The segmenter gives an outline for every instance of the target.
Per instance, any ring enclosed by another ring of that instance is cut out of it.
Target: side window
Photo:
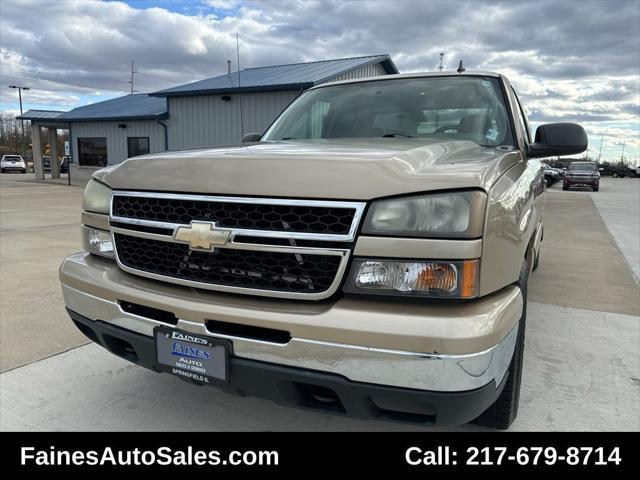
[[[304,138],[310,139],[317,138],[322,138],[323,131],[327,114],[330,108],[330,103],[319,101],[311,105],[310,109],[298,118],[287,131],[285,138],[299,139]]]
[[[323,131],[326,117],[329,111],[331,104],[327,102],[319,101],[314,103],[311,109],[309,130],[310,138],[321,138]]]
[[[99,137],[95,138],[77,138],[79,165],[82,166],[103,167],[107,165],[107,148],[106,137]]]
[[[128,156],[129,158],[150,153],[149,142],[149,137],[127,137]]]
[[[519,99],[514,89],[512,89],[514,96],[516,100],[516,106],[518,114],[520,118],[521,123],[526,134],[528,143],[532,143],[532,139],[531,135],[530,126],[527,118],[522,107]]]

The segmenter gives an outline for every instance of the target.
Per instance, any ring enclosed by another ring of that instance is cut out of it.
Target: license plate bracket
[[[154,330],[157,366],[159,370],[173,374],[191,382],[203,385],[227,385],[229,381],[229,361],[231,346],[229,341],[164,326],[158,326]]]

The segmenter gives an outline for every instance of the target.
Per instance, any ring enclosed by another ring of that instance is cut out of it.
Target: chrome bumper
[[[506,373],[515,348],[518,327],[514,328],[496,345],[478,353],[449,355],[392,350],[293,337],[287,344],[277,344],[264,341],[222,335],[208,331],[204,324],[179,318],[176,328],[192,332],[232,340],[233,352],[236,357],[342,375],[352,381],[432,391],[451,392],[473,390],[493,382],[499,386]],[[117,302],[101,298],[64,284],[62,288],[65,302],[67,308],[94,321],[98,320],[151,337],[155,327],[164,323],[123,311]]]

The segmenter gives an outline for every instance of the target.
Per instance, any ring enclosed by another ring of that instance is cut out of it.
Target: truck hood
[[[360,139],[263,142],[252,145],[158,153],[129,159],[117,166],[95,172],[94,177],[115,189],[258,196],[363,200],[408,193],[455,188],[481,188],[486,190],[514,163],[521,159],[519,152],[510,147],[491,148],[481,147],[470,141],[447,141],[401,138]]]

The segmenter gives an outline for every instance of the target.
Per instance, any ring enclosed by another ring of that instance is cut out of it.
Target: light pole
[[[598,164],[602,163],[601,162],[602,151],[603,143],[604,136],[601,137],[601,142],[600,147],[598,159]]]
[[[30,88],[28,87],[14,85],[10,85],[9,88],[18,89],[19,94],[20,114],[22,116],[23,112],[22,99],[22,93],[21,95],[22,90],[30,90]],[[25,140],[24,121],[21,117],[21,125],[22,139],[21,144],[22,150],[22,154],[26,157]],[[26,164],[26,158],[25,159],[25,166]]]

